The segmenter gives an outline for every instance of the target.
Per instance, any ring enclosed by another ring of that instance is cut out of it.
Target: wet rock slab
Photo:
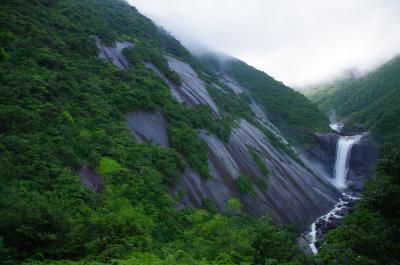
[[[182,83],[180,87],[175,88],[179,94],[180,98],[181,98],[188,104],[192,106],[194,105],[203,104],[208,105],[215,114],[218,115],[218,107],[212,99],[207,90],[204,83],[197,75],[190,65],[175,58],[171,56],[166,56],[169,66],[173,70],[180,76]]]
[[[95,36],[94,37],[95,41],[99,51],[98,57],[102,59],[107,59],[111,61],[114,65],[121,69],[127,69],[129,66],[128,60],[126,58],[122,53],[123,49],[127,48],[131,48],[134,47],[134,44],[130,42],[124,41],[116,41],[113,45],[109,46],[105,46],[101,41],[99,37]]]
[[[277,222],[287,224],[295,223],[300,225],[304,228],[312,222],[323,213],[331,209],[340,195],[329,184],[319,180],[300,165],[281,151],[273,146],[261,131],[245,120],[240,120],[238,128],[234,128],[228,142],[223,142],[213,135],[203,130],[199,131],[200,138],[207,143],[209,150],[209,164],[211,179],[204,180],[194,174],[184,174],[184,188],[187,194],[186,203],[196,206],[205,198],[209,198],[214,202],[218,209],[223,210],[227,200],[233,197],[239,197],[244,205],[247,212],[257,216],[268,214]],[[248,175],[253,183],[255,195],[248,195],[238,192],[235,185],[235,181],[240,174]],[[250,148],[257,152],[262,158],[270,172],[269,176],[265,177],[250,153]],[[263,188],[258,185],[260,178],[267,182],[267,188]]]
[[[103,181],[100,175],[93,170],[86,166],[83,166],[78,172],[78,174],[81,178],[82,184],[86,187],[90,189],[95,192],[99,192],[103,190]]]
[[[224,75],[221,80],[225,85],[232,89],[232,90],[235,94],[239,94],[244,92],[246,89],[236,82],[236,81],[225,75]]]
[[[162,146],[169,147],[170,145],[168,134],[168,124],[165,118],[162,113],[158,111],[153,113],[140,110],[139,111],[128,113],[126,115],[126,120],[132,134],[138,142],[148,142],[158,144]]]
[[[147,62],[144,64],[146,68],[150,69],[158,75],[167,83],[170,88],[172,96],[179,102],[184,102],[184,100],[180,95],[179,91],[179,87],[171,82],[154,64],[150,62]]]

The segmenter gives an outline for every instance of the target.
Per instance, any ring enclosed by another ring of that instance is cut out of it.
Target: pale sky
[[[367,71],[400,53],[400,0],[127,0],[142,13],[164,28],[190,49],[196,47],[199,43],[205,46],[234,56],[263,71],[290,86],[300,87],[331,79],[346,70],[353,69],[363,72]]]

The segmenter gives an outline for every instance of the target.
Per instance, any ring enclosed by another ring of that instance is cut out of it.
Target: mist
[[[333,78],[350,69],[362,73],[373,69],[400,52],[400,1],[396,0],[281,0],[277,1],[255,0],[242,1],[236,0],[129,0],[129,2],[145,15],[167,30],[192,51],[204,47],[221,51],[243,60],[286,84],[299,88]]]

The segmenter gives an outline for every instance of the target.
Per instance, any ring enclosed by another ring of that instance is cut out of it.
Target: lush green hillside
[[[220,59],[220,55],[206,54],[199,57],[201,61],[221,74],[224,74],[235,80],[249,90],[251,96],[265,108],[270,118],[286,135],[289,139],[298,140],[303,144],[312,142],[309,137],[311,133],[325,131],[329,131],[327,117],[313,104],[303,95],[286,86],[282,83],[274,79],[267,74],[248,65],[244,62],[233,58],[226,58]]]
[[[219,213],[209,201],[205,200],[203,209],[175,209],[180,194],[171,194],[171,188],[177,184],[184,169],[187,165],[199,172],[204,178],[208,177],[207,151],[205,145],[197,136],[196,129],[205,128],[223,139],[227,138],[236,118],[241,117],[252,118],[247,98],[231,94],[221,95],[216,91],[212,96],[224,113],[217,119],[206,106],[190,108],[173,100],[167,82],[142,65],[146,61],[155,64],[172,83],[179,84],[181,79],[168,67],[163,55],[169,53],[192,65],[205,81],[219,79],[214,73],[200,64],[178,42],[124,2],[117,0],[15,0],[0,2],[0,258],[0,264],[86,264],[151,265],[155,264],[232,265],[256,264],[287,265],[316,264],[300,253],[295,239],[297,232],[274,224],[267,218],[257,218],[246,215],[238,198],[229,200],[225,212]],[[234,60],[231,65],[225,65],[225,71],[240,82],[246,82],[254,94],[278,122],[305,131],[323,130],[325,118],[304,98],[266,75]],[[169,133],[171,148],[145,143],[137,143],[127,127],[125,113],[139,109],[162,111],[170,126]],[[105,43],[110,44],[119,39],[135,43],[135,48],[123,51],[132,66],[126,70],[120,70],[108,61],[99,59],[93,36],[98,36]],[[370,186],[394,187],[388,195],[382,190],[379,194],[372,188],[366,202],[378,209],[381,198],[386,202],[397,198],[398,168],[391,166],[390,161],[398,165],[396,158],[388,156],[385,172],[390,176]],[[78,171],[84,165],[100,173],[104,185],[101,192],[95,192],[83,186]],[[398,216],[394,215],[383,227],[387,241],[392,243],[390,236]],[[396,259],[398,236],[393,241],[394,248],[383,247],[388,259]],[[320,257],[327,263],[333,253],[328,248]],[[242,192],[251,192],[245,179],[241,179]],[[390,216],[390,209],[381,213]],[[356,253],[364,254],[351,245]],[[292,103],[300,109],[297,113]],[[260,78],[259,84],[254,78]]]
[[[334,108],[340,118],[345,118],[347,124],[351,127],[358,125],[363,125],[374,133],[379,137],[383,137],[400,130],[400,57],[397,57],[384,64],[376,70],[360,78],[355,78],[342,80],[338,80],[332,83],[320,87],[307,93],[307,96],[318,105],[323,110],[328,112]]]
[[[170,192],[187,164],[207,178],[208,172],[206,148],[195,132],[195,128],[205,128],[224,138],[232,125],[212,116],[210,109],[204,106],[192,109],[173,100],[167,85],[160,77],[144,67],[143,62],[150,61],[157,65],[172,82],[179,83],[179,79],[167,66],[163,54],[169,52],[188,62],[197,70],[201,67],[177,41],[155,27],[150,21],[124,2],[115,0],[14,0],[0,2],[0,181],[0,264],[16,264],[24,261],[28,264],[264,264],[268,258],[270,264],[298,264],[303,258],[296,246],[294,234],[285,228],[273,225],[269,219],[257,219],[243,213],[240,202],[236,199],[229,200],[226,213],[217,213],[212,205],[206,201],[202,210],[189,209],[176,210],[176,198]],[[171,149],[146,143],[138,144],[131,135],[124,119],[125,112],[137,110],[161,110],[170,124]],[[118,39],[135,42],[135,49],[124,51],[132,66],[129,70],[120,70],[107,61],[98,59],[94,39],[95,35],[108,45]],[[83,187],[77,172],[84,164],[95,170],[103,177],[104,189],[99,194]],[[246,108],[239,103],[231,112],[238,113]]]

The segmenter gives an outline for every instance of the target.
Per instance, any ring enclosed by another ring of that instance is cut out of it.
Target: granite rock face
[[[210,107],[214,114],[218,115],[219,111],[217,106],[209,94],[205,86],[205,84],[197,75],[190,65],[175,58],[171,56],[166,56],[169,66],[173,70],[180,76],[182,84],[181,86],[177,86],[174,88],[182,99],[189,105],[194,106],[194,105],[203,104],[207,105]]]
[[[347,182],[348,180],[348,190],[356,192],[361,192],[364,186],[364,182],[373,174],[375,163],[378,158],[378,149],[375,142],[370,135],[366,134],[361,140],[353,145],[351,151],[348,167],[349,168]],[[313,171],[318,173],[328,179],[334,179],[334,170],[336,158],[337,145],[340,135],[331,133],[325,133],[315,135],[315,141],[317,145],[307,149],[303,149],[301,153],[303,160],[307,161],[307,164]]]
[[[307,148],[301,148],[300,153],[302,158],[309,168],[317,175],[322,176],[326,179],[332,179],[333,177],[334,170],[336,158],[336,154],[337,144],[340,136],[336,134],[332,133],[321,133],[314,136],[315,145],[311,147]]]
[[[348,175],[349,189],[359,192],[363,190],[365,181],[370,177],[371,177],[374,171],[376,161],[378,158],[378,149],[372,138],[368,135],[361,139],[358,143],[354,144],[352,148],[351,154],[349,162],[349,171]]]
[[[103,181],[100,175],[88,167],[87,166],[83,166],[78,172],[78,174],[81,178],[82,184],[86,187],[95,192],[99,192],[103,190]]]
[[[227,201],[233,197],[240,198],[248,213],[259,216],[269,214],[275,222],[286,224],[294,224],[303,229],[312,223],[315,219],[331,209],[339,199],[340,194],[325,177],[330,176],[333,169],[337,136],[333,134],[322,134],[315,136],[318,146],[298,153],[307,166],[300,163],[272,144],[271,140],[252,124],[243,119],[237,121],[238,127],[233,129],[228,142],[224,142],[213,135],[204,130],[198,130],[199,136],[208,146],[209,151],[208,160],[211,178],[203,179],[196,172],[188,167],[184,172],[180,186],[185,192],[177,207],[183,207],[187,205],[202,207],[205,199],[211,200],[220,211],[224,211]],[[145,63],[146,67],[152,70],[164,79],[171,89],[172,95],[178,102],[183,102],[191,106],[202,104],[208,105],[217,118],[221,115],[220,110],[207,91],[206,85],[199,77],[189,64],[170,56],[166,56],[169,67],[179,75],[182,84],[178,86],[170,82],[160,70],[150,63]],[[161,112],[149,113],[142,110],[126,114],[127,123],[134,137],[140,142],[149,142],[169,147],[170,143],[168,137],[168,124]],[[110,60],[114,65],[121,69],[129,68],[128,62],[122,53],[122,49],[135,47],[133,43],[117,41],[113,46],[104,46],[99,38],[95,37],[96,44],[99,50],[99,58]],[[272,123],[264,110],[251,98],[251,107],[259,124],[271,133],[285,145],[296,153],[297,152],[282,135],[277,127]],[[101,178],[97,178],[95,173],[83,168],[80,173],[84,184],[97,190],[101,189]],[[251,181],[254,192],[245,195],[236,188],[236,179],[241,175],[246,175]],[[245,93],[247,89],[225,75],[220,81],[232,89],[236,94]],[[354,158],[351,164],[358,168],[364,159],[361,155]],[[265,169],[260,167],[260,162],[268,169],[269,173],[265,176]],[[217,83],[210,86],[218,89]],[[257,162],[253,154],[257,154]],[[353,174],[357,176],[357,168]],[[312,166],[307,165],[310,160]]]
[[[302,165],[271,144],[270,140],[258,129],[247,121],[243,119],[237,121],[239,127],[233,129],[227,144],[205,130],[199,130],[199,137],[208,144],[209,152],[208,161],[211,178],[206,180],[201,178],[197,173],[189,169],[183,174],[181,188],[186,192],[178,206],[191,205],[200,208],[206,198],[211,200],[220,211],[224,210],[228,200],[234,197],[240,198],[248,213],[258,216],[269,214],[278,223],[290,224],[294,223],[303,228],[312,223],[315,219],[331,209],[338,199],[340,195],[330,182],[313,174]],[[169,65],[180,77],[183,85],[179,87],[170,83],[160,71],[151,64],[145,65],[166,80],[170,87],[173,95],[178,101],[182,101],[191,106],[199,104],[207,104],[218,117],[220,111],[208,93],[204,83],[189,65],[173,57],[166,56]],[[253,99],[251,107],[260,125],[273,134],[284,144],[290,146],[288,142],[270,120],[268,116]],[[254,194],[242,194],[237,190],[235,181],[242,174],[248,176],[253,184]],[[225,77],[221,80],[237,94],[243,93],[247,90],[229,77]],[[251,152],[258,154],[270,172],[266,177],[255,161]]]
[[[168,134],[168,124],[161,112],[152,113],[141,110],[137,111],[126,114],[126,120],[132,134],[138,142],[148,142],[158,144],[162,146],[169,147],[170,145]]]
[[[206,142],[209,148],[209,162],[211,179],[205,181],[193,172],[186,172],[183,177],[183,187],[186,193],[183,203],[199,207],[205,198],[210,198],[215,204],[219,210],[223,211],[227,201],[234,196],[240,198],[248,213],[258,216],[269,214],[277,223],[290,224],[294,223],[303,229],[323,213],[331,209],[340,196],[336,189],[328,182],[313,175],[303,167],[283,152],[276,149],[266,137],[255,127],[245,120],[241,120],[238,128],[233,129],[228,143],[224,143],[215,136],[203,131],[199,132],[200,137]],[[255,194],[242,194],[236,189],[235,181],[240,174],[245,174],[251,179]],[[258,154],[269,171],[269,175],[265,176],[253,158],[250,150]],[[266,183],[266,188],[259,184],[262,180]]]
[[[179,87],[171,82],[165,75],[165,74],[160,71],[154,64],[150,62],[146,62],[145,65],[146,68],[150,69],[156,73],[158,75],[163,78],[163,79],[168,85],[170,87],[171,93],[174,99],[179,102],[184,102],[184,100],[180,95],[179,91]]]
[[[125,41],[116,41],[113,45],[109,46],[105,46],[97,36],[94,37],[96,44],[96,45],[99,51],[99,55],[98,53],[99,58],[104,59],[110,60],[115,66],[121,69],[126,69],[129,67],[129,63],[125,57],[122,53],[123,49],[128,48],[133,48],[135,44]]]

